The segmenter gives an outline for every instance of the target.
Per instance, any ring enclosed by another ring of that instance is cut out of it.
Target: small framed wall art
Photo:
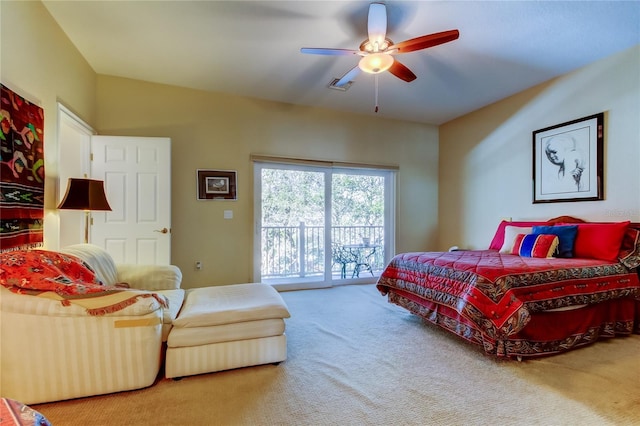
[[[237,171],[219,170],[197,169],[197,200],[237,200]]]
[[[594,115],[545,128],[533,132],[533,203],[540,203],[603,200],[603,156],[604,134],[604,113],[599,113]]]

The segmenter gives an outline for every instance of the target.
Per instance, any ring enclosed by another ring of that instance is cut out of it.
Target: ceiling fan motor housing
[[[371,53],[378,52],[382,52],[386,50],[390,46],[394,44],[392,40],[386,37],[384,40],[377,48],[371,43],[369,39],[366,39],[360,44],[359,49],[364,52]]]

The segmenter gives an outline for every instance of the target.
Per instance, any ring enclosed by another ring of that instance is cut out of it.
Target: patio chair
[[[357,265],[358,259],[356,255],[350,250],[338,244],[332,244],[332,253],[333,265],[339,264],[340,266],[341,279],[346,279],[346,275],[347,265],[352,264]],[[354,265],[354,273],[356,268]]]
[[[371,261],[376,252],[375,246],[368,254],[364,255],[364,253],[360,252],[355,254],[356,261],[352,275],[352,278],[359,277],[360,272],[364,270],[370,272],[373,277],[374,275],[372,270]]]

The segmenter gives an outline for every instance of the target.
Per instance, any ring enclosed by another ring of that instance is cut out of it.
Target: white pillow
[[[98,246],[90,244],[76,244],[61,249],[60,252],[76,256],[88,264],[94,271],[98,279],[106,286],[114,286],[118,281],[118,277],[116,265],[111,255],[102,248]]]
[[[498,252],[503,253],[510,254],[512,250],[516,236],[519,234],[528,234],[532,233],[532,227],[520,227],[508,225],[505,227],[504,240],[502,247]]]

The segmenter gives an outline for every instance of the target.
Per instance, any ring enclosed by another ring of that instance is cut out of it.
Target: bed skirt
[[[389,289],[388,301],[406,309],[414,314],[455,334],[470,342],[481,346],[487,354],[502,357],[534,357],[556,354],[590,344],[602,338],[630,335],[634,330],[634,322],[639,320],[640,313],[636,309],[636,301],[629,298],[612,300],[571,310],[536,312],[531,313],[531,318],[527,325],[520,331],[503,339],[494,339],[481,332],[474,323],[461,316],[454,310],[446,306],[425,300],[413,294],[397,289]],[[640,331],[640,325],[636,323],[636,332]]]

